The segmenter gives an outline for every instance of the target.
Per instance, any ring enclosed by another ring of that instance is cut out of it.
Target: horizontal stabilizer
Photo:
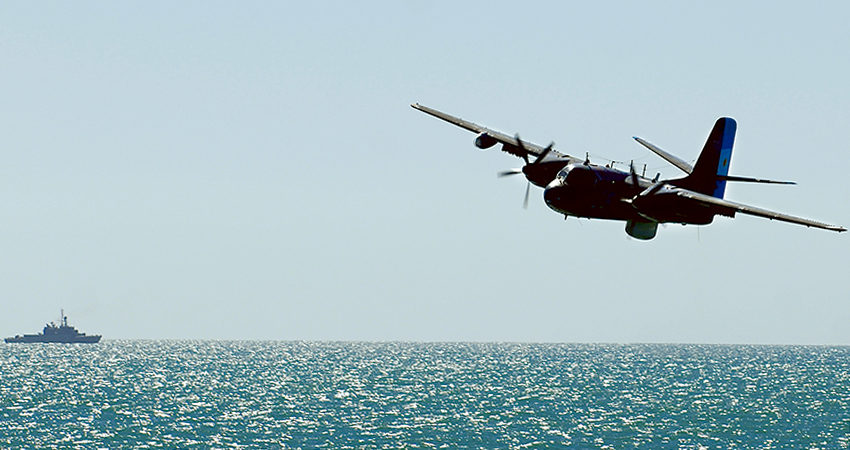
[[[687,162],[642,139],[638,137],[633,137],[637,142],[658,155],[673,165],[686,173],[690,174],[693,170],[693,166]]]
[[[798,183],[791,181],[782,181],[763,179],[759,179],[746,177],[732,176],[719,176],[717,177],[726,181],[741,182],[761,183],[770,184],[796,185]]]

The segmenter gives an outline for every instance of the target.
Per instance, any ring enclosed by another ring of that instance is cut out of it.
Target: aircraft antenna
[[[645,177],[647,166],[647,165],[645,162],[643,166],[642,175],[640,176]]]

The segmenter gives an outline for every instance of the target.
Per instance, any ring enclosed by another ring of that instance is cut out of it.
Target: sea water
[[[0,447],[161,448],[526,448],[848,448],[850,444],[850,347],[771,346],[428,343],[153,341],[105,341],[95,345],[13,344],[0,345]]]

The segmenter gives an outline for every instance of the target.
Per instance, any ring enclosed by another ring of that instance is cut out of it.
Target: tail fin
[[[718,198],[723,198],[726,186],[726,176],[728,175],[737,124],[733,118],[723,117],[717,120],[691,173],[683,180],[692,190]]]

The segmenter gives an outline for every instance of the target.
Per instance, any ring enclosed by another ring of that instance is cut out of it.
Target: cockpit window
[[[557,175],[557,178],[562,181],[565,180],[567,175],[568,171],[565,167],[564,169],[560,170]]]

